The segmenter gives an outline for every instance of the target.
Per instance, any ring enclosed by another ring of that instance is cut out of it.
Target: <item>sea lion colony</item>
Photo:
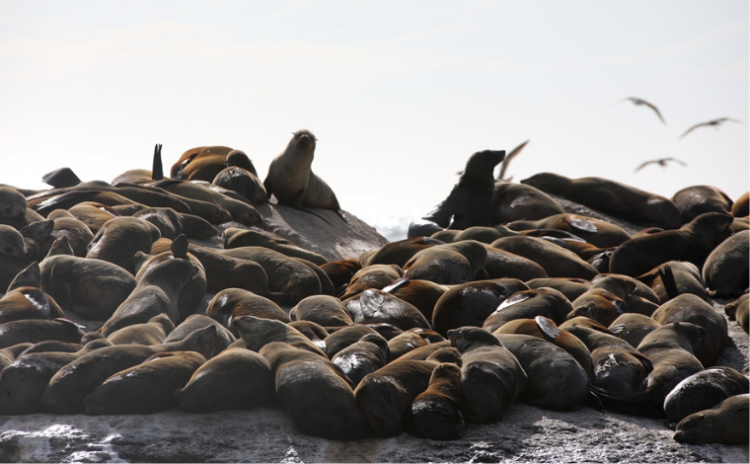
[[[698,186],[679,191],[672,200],[601,178],[571,179],[545,172],[515,184],[492,177],[505,152],[490,150],[473,154],[452,193],[432,212],[411,224],[408,238],[356,256],[332,262],[257,227],[264,221],[254,206],[275,195],[278,202],[323,217],[310,208],[334,209],[346,221],[331,188],[310,170],[316,140],[310,131],[297,131],[262,183],[245,153],[222,146],[190,149],[173,165],[170,179],[162,178],[161,146],[156,146],[153,169],[127,171],[111,182],[82,182],[67,168],[44,176],[53,189],[36,191],[0,186],[0,369],[0,414],[145,414],[175,408],[198,412],[271,406],[282,408],[303,433],[338,440],[395,436],[405,431],[426,438],[451,439],[460,436],[468,422],[491,423],[515,400],[558,411],[592,407],[667,418],[676,430],[675,440],[686,442],[748,443],[748,374],[713,365],[727,342],[727,322],[708,302],[710,297],[729,299],[725,314],[748,331],[748,194],[734,202],[716,187]],[[632,231],[597,218],[567,213],[556,199],[562,196],[638,226]],[[229,220],[245,226],[225,228],[219,248],[204,245]],[[206,295],[213,296],[203,314],[197,314]],[[88,321],[89,332],[69,320]]]

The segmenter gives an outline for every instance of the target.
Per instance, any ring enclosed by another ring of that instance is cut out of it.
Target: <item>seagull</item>
[[[683,166],[687,166],[687,164],[678,159],[671,157],[667,157],[669,158],[664,158],[647,161],[643,163],[637,168],[633,171],[636,172],[640,170],[646,166],[650,164],[657,164],[663,167],[665,167],[669,161],[673,161],[683,165]]]
[[[731,121],[739,123],[742,121],[730,118],[718,118],[710,121],[697,124],[691,127],[684,133],[679,137],[682,138],[695,129],[699,127],[706,126],[717,126],[722,123],[727,121]]]
[[[622,100],[623,101],[630,101],[636,105],[644,105],[652,109],[663,123],[666,124],[666,123],[658,109],[652,104],[644,100],[637,98],[633,97],[629,97]]]
[[[497,177],[497,180],[505,182],[509,182],[512,180],[512,176],[506,179],[504,176],[509,163],[514,157],[518,155],[523,148],[528,144],[530,140],[527,140],[518,146],[507,155],[501,165],[501,169]]]

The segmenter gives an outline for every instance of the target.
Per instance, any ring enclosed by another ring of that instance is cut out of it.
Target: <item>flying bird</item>
[[[505,182],[509,182],[513,179],[511,175],[508,179],[504,178],[507,167],[511,160],[520,153],[521,150],[528,144],[530,140],[527,140],[518,146],[509,153],[502,162],[500,171],[497,177],[497,180]]]
[[[636,105],[644,105],[652,109],[663,123],[666,124],[666,123],[661,114],[659,110],[652,104],[644,100],[638,98],[632,97],[627,97],[621,101],[630,101]]]
[[[697,124],[691,127],[679,137],[682,138],[695,129],[699,127],[706,126],[717,126],[724,122],[729,121],[740,123],[741,121],[735,119],[729,118],[718,118],[710,121]]]
[[[669,158],[664,158],[647,161],[643,163],[637,168],[633,171],[636,172],[640,170],[646,166],[650,164],[657,164],[665,168],[668,162],[673,161],[683,165],[684,167],[688,165],[682,161],[672,157],[667,157]]]

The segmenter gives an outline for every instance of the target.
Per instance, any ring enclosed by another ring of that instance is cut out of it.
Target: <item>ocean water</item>
[[[425,214],[425,210],[383,210],[366,208],[360,211],[354,210],[349,210],[358,218],[374,228],[390,242],[405,239],[407,236],[408,227],[411,221]]]

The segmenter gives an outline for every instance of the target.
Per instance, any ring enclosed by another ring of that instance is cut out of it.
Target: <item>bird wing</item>
[[[699,123],[691,127],[680,136],[680,138],[682,138],[695,129],[702,126],[708,125],[708,123],[704,123],[706,122],[702,123]]]
[[[688,165],[684,162],[676,158],[670,157],[669,158],[665,158],[664,161],[674,161],[684,166],[686,166]]]
[[[666,124],[666,123],[661,114],[659,110],[652,104],[643,100],[641,100],[641,104],[645,105],[652,109],[663,123]]]
[[[527,140],[512,150],[505,158],[502,163],[500,172],[498,175],[497,180],[505,180],[505,173],[510,162],[513,158],[519,154],[524,147],[528,144],[530,140]]]
[[[653,160],[651,160],[649,161],[643,162],[641,165],[636,168],[634,172],[636,172],[640,170],[649,164],[655,163],[657,161]]]

